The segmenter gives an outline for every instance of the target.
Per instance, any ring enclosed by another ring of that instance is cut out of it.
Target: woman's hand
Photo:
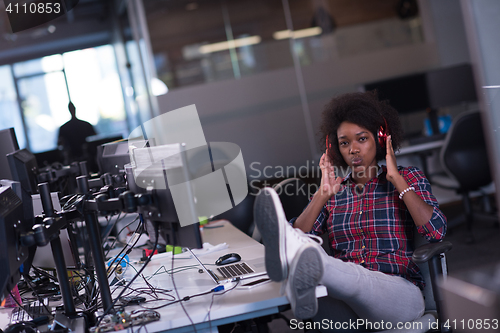
[[[401,179],[402,177],[398,170],[395,154],[392,145],[392,140],[391,136],[387,136],[386,147],[386,162],[387,170],[386,179],[390,182],[395,186],[396,186],[396,181]]]
[[[337,194],[341,187],[342,177],[336,177],[335,179],[334,167],[331,162],[327,154],[325,152],[320,159],[320,167],[322,172],[322,176],[320,188],[320,193],[323,197],[328,199],[332,196]]]

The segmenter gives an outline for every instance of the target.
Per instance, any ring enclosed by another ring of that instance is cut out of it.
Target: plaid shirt
[[[388,274],[402,276],[421,288],[425,285],[418,266],[411,260],[413,249],[413,237],[415,225],[407,208],[393,184],[386,180],[386,167],[382,166],[379,170],[377,176],[366,183],[363,190],[358,190],[348,174],[344,179],[341,189],[337,195],[331,197],[323,208],[313,226],[311,233],[319,235],[327,231],[331,250],[331,255],[344,261],[359,264],[371,270],[384,272]],[[439,209],[436,198],[432,195],[430,184],[422,172],[414,167],[397,167],[400,173],[409,185],[414,187],[416,192],[425,202],[434,207],[431,219],[424,225],[417,228],[418,232],[431,242],[439,241],[444,237],[446,230],[446,218]]]

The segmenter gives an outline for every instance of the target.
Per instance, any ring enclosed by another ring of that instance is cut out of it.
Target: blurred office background
[[[500,48],[500,2],[496,0],[81,0],[74,9],[54,21],[17,33],[11,33],[6,15],[0,17],[0,129],[14,127],[20,148],[27,148],[36,154],[57,151],[57,129],[71,117],[67,108],[69,99],[75,104],[78,118],[91,122],[98,134],[95,139],[126,137],[136,127],[155,116],[195,103],[207,142],[233,142],[241,147],[249,182],[277,181],[287,177],[320,176],[314,173],[322,150],[317,134],[323,107],[334,95],[360,90],[366,85],[394,79],[396,84],[415,77],[427,78],[452,68],[472,67],[475,97],[469,98],[446,90],[450,85],[430,84],[433,88],[425,98],[418,89],[409,89],[402,100],[407,104],[399,110],[406,135],[405,147],[407,152],[425,137],[426,109],[431,108],[440,116],[449,116],[452,121],[465,112],[480,110],[493,183],[473,194],[473,207],[494,213],[499,199],[495,189],[500,186]],[[469,231],[455,232],[446,237],[455,244],[448,257],[451,273],[497,262],[500,250],[497,245],[499,230],[477,219],[474,227],[475,243],[464,245]],[[429,176],[443,172],[438,147],[425,152],[425,158],[411,152],[397,158],[400,165],[426,165]],[[443,210],[450,220],[461,215],[464,210],[459,192],[432,185]],[[6,12],[0,1],[0,13]],[[417,105],[408,105],[412,97]]]
[[[10,33],[7,17],[2,17],[0,47],[0,128],[14,127],[20,147],[39,153],[57,149],[57,130],[70,116],[66,106],[70,99],[75,103],[78,117],[94,125],[100,137],[128,136],[130,131],[154,116],[191,104],[196,104],[207,141],[224,141],[237,143],[242,149],[249,179],[277,178],[296,175],[300,167],[313,169],[322,151],[316,135],[323,106],[335,95],[361,89],[365,84],[431,72],[463,65],[472,65],[478,100],[458,100],[434,107],[439,115],[449,115],[453,119],[462,112],[479,109],[482,113],[492,169],[496,175],[500,152],[499,138],[495,128],[500,127],[498,92],[500,66],[495,60],[500,53],[496,35],[500,5],[495,1],[417,0],[112,0],[81,0],[74,9],[54,21],[17,33]],[[424,136],[425,106],[401,114],[409,145],[413,137]],[[428,158],[429,173],[441,172],[437,149]],[[422,161],[414,156],[406,155],[400,159],[402,164],[418,164]],[[444,202],[460,200],[451,190],[442,195]]]

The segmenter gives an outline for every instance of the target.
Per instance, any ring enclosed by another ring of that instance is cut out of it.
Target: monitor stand
[[[440,134],[439,123],[437,112],[437,110],[433,108],[427,108],[426,110],[430,123],[431,127],[432,135],[436,135]]]

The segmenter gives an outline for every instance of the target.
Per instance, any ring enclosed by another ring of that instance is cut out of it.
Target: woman
[[[310,203],[299,217],[287,223],[276,193],[266,188],[257,198],[255,208],[256,222],[261,233],[266,250],[266,267],[271,278],[276,281],[285,281],[289,300],[296,316],[300,318],[311,318],[317,313],[317,306],[314,292],[317,282],[327,287],[329,297],[320,299],[318,318],[326,318],[343,323],[362,319],[366,322],[395,324],[413,320],[421,316],[424,310],[424,302],[421,292],[423,282],[418,266],[411,261],[413,233],[415,229],[430,241],[440,241],[446,232],[446,218],[439,209],[437,201],[431,192],[430,184],[421,171],[413,167],[398,167],[394,151],[399,146],[402,131],[397,112],[386,102],[378,100],[375,92],[345,94],[335,98],[328,104],[323,113],[321,132],[328,148],[319,161],[322,172],[321,186],[311,199]],[[331,257],[319,247],[316,236],[328,232]],[[335,171],[348,171],[344,177],[335,177]],[[381,166],[377,163],[385,158],[387,166]]]

